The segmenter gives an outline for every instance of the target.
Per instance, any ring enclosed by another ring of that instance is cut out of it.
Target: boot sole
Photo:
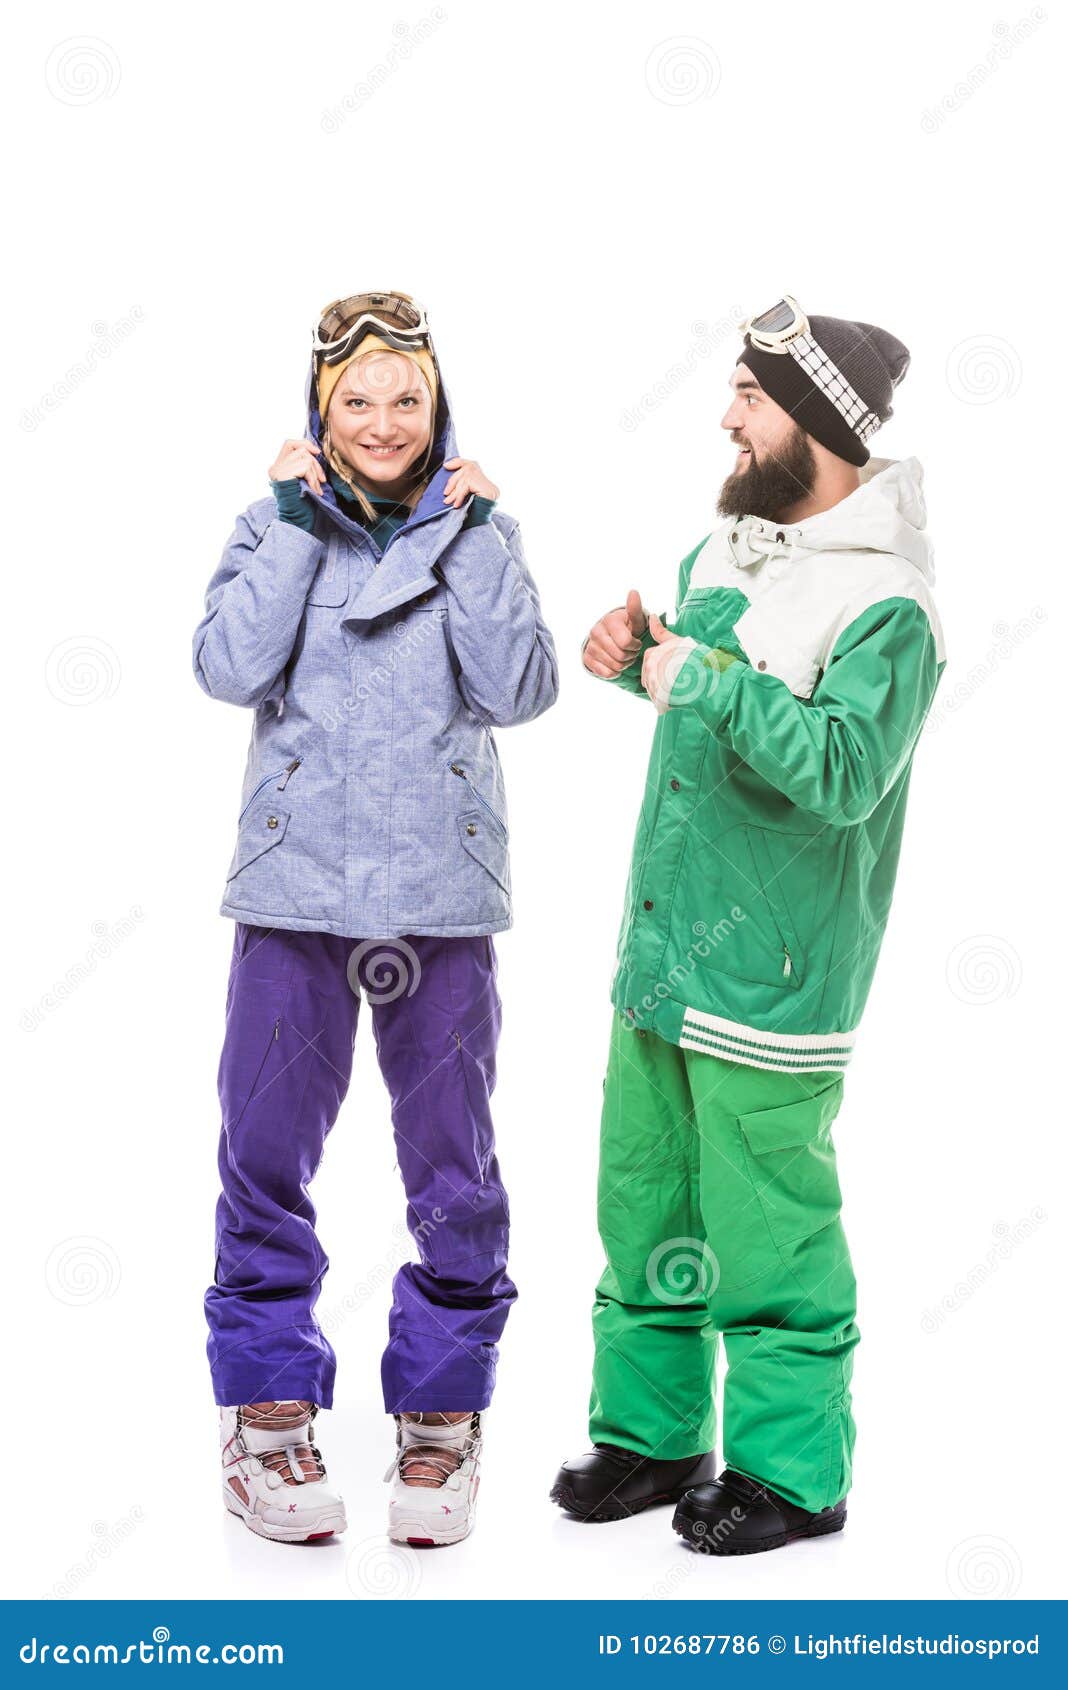
[[[557,1504],[580,1523],[603,1523],[628,1519],[652,1507],[678,1502],[689,1488],[693,1488],[692,1481],[670,1492],[657,1494],[632,1505],[623,1504],[619,1499],[607,1498],[598,1509],[590,1511],[579,1502],[570,1486],[558,1483],[554,1485],[549,1494],[549,1500]]]
[[[466,1540],[473,1530],[473,1525],[469,1525],[452,1536],[440,1535],[411,1535],[392,1529],[387,1533],[390,1542],[403,1546],[420,1549],[428,1549],[451,1546]]]
[[[265,1540],[293,1544],[301,1544],[326,1539],[342,1533],[346,1530],[347,1521],[344,1513],[328,1515],[319,1530],[308,1531],[300,1527],[287,1532],[285,1528],[267,1526],[260,1519],[243,1508],[236,1497],[231,1501],[231,1497],[224,1490],[224,1503],[228,1511],[240,1519],[253,1534]],[[328,1524],[332,1516],[334,1523]]]
[[[803,1539],[833,1534],[844,1528],[846,1512],[824,1521],[815,1520],[797,1528],[754,1542],[732,1546],[725,1544],[713,1544],[707,1541],[707,1532],[697,1532],[696,1527],[703,1522],[677,1511],[672,1523],[673,1529],[698,1553],[723,1556],[747,1555],[772,1550]]]
[[[439,1527],[431,1528],[413,1520],[397,1522],[391,1520],[386,1530],[390,1542],[414,1548],[426,1548],[447,1547],[463,1541],[473,1532],[475,1522],[472,1514],[450,1530]]]

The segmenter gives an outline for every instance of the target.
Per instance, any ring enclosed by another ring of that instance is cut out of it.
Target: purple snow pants
[[[222,1116],[219,1165],[223,1189],[217,1206],[215,1283],[207,1290],[208,1354],[218,1405],[301,1398],[331,1407],[336,1356],[312,1314],[328,1262],[314,1231],[315,1211],[307,1191],[350,1083],[359,1003],[367,995],[380,1067],[390,1094],[397,1155],[419,1258],[396,1273],[382,1376],[386,1412],[483,1409],[491,1401],[499,1337],[516,1291],[506,1269],[509,1211],[496,1157],[490,1107],[501,1013],[491,936],[360,941],[318,932],[285,931],[236,923],[218,1082]]]

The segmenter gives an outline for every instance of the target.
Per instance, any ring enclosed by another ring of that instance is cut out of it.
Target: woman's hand
[[[298,440],[290,439],[285,441],[268,473],[271,480],[280,481],[298,478],[304,480],[312,492],[318,492],[326,483],[326,474],[320,462],[321,448],[312,440],[307,438]]]
[[[499,488],[490,481],[476,461],[459,458],[453,458],[444,462],[445,469],[454,471],[445,487],[443,495],[444,502],[458,508],[470,494],[496,501],[499,496]]]

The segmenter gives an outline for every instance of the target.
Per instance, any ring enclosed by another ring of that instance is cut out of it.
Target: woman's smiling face
[[[384,493],[399,490],[430,443],[433,420],[431,392],[421,372],[411,360],[400,355],[374,351],[348,365],[331,395],[327,418],[331,441],[336,451],[353,470],[357,479]]]

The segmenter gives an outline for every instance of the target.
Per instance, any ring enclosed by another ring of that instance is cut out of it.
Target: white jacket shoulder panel
[[[734,623],[734,635],[751,664],[782,679],[797,697],[809,697],[844,631],[869,608],[887,599],[908,599],[922,605],[932,629],[939,663],[945,659],[944,636],[932,593],[931,545],[925,529],[921,468],[914,458],[901,463],[873,459],[869,474],[851,496],[802,525],[778,525],[769,519],[748,517],[725,522],[711,534],[695,559],[679,613],[718,589],[739,591],[749,602]]]

